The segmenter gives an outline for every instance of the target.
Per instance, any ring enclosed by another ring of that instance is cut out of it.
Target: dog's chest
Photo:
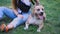
[[[38,19],[35,17],[30,17],[32,18],[28,21],[32,24],[40,24],[44,21],[39,19]]]

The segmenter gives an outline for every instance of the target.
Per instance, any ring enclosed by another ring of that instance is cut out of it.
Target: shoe
[[[8,27],[6,27],[5,31],[8,32]]]
[[[3,24],[0,26],[0,30],[3,31],[4,31],[4,30],[6,26],[7,25]]]

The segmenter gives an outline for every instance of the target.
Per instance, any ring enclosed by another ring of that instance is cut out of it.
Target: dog
[[[38,27],[37,32],[41,32],[42,27],[43,29],[44,23],[43,22],[46,18],[46,13],[44,11],[44,7],[41,5],[35,5],[33,9],[33,11],[31,15],[29,15],[29,17],[26,22],[25,25],[24,30],[27,30],[30,24],[38,25]]]

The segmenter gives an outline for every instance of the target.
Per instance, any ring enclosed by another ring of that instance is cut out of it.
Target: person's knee
[[[7,8],[5,7],[0,7],[2,9],[3,8]]]
[[[6,9],[6,7],[0,7],[0,11],[1,9],[2,11]]]
[[[27,20],[29,15],[25,15],[23,19],[25,22]]]

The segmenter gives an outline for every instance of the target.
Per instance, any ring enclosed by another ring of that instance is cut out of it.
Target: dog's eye
[[[43,7],[42,10],[44,10]]]
[[[40,9],[37,9],[37,11],[40,11]]]

